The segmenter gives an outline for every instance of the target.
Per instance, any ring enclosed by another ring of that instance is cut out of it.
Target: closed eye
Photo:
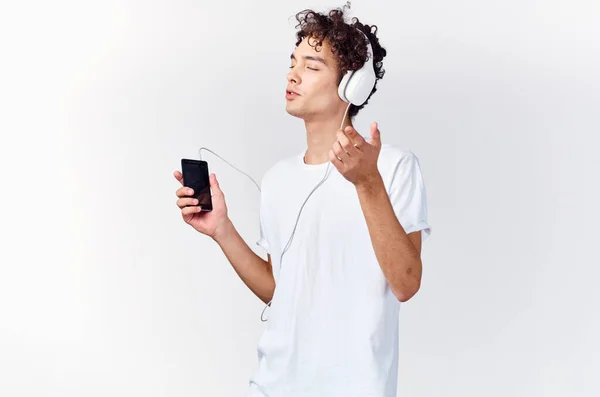
[[[310,67],[306,67],[309,69],[314,71],[318,71],[320,69],[315,69]],[[289,69],[291,69],[295,66],[290,66]]]

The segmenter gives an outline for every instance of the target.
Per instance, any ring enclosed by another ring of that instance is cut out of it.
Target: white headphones
[[[341,99],[346,102],[351,103],[356,106],[362,105],[368,98],[376,82],[376,77],[373,64],[373,57],[374,57],[371,44],[366,34],[357,28],[364,35],[367,40],[368,59],[361,68],[355,71],[349,70],[340,82],[338,89],[338,94]]]

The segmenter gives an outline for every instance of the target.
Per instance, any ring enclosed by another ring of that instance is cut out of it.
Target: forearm
[[[416,293],[420,286],[422,267],[420,256],[396,216],[388,196],[382,179],[379,174],[376,179],[356,186],[361,206],[368,228],[375,254],[383,273],[395,296],[401,301],[406,301]]]
[[[239,234],[229,219],[221,233],[213,238],[217,242],[236,272],[242,280],[255,295],[264,302],[268,303],[274,295],[275,283],[270,263],[264,260],[254,253]]]

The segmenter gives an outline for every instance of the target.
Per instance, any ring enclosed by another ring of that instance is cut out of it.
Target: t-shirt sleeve
[[[270,253],[270,248],[265,227],[266,211],[265,196],[263,192],[265,188],[264,177],[261,183],[261,192],[260,201],[259,208],[260,206],[259,215],[259,227],[260,237],[256,244],[264,249],[268,253]]]
[[[394,211],[400,223],[407,234],[418,231],[421,231],[423,243],[431,234],[431,228],[427,219],[427,198],[424,180],[422,175],[418,158],[412,152],[408,152],[399,159],[394,168],[390,185],[389,197]]]
[[[264,214],[262,210],[261,209],[259,226],[260,232],[260,237],[256,244],[261,247],[266,251],[269,253],[269,251],[270,253],[268,239],[267,241],[265,230],[263,224],[264,218]]]

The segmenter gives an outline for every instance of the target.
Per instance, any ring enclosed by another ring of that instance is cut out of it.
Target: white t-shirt
[[[261,184],[260,225],[261,239],[256,243],[271,254],[276,286],[271,306],[265,310],[266,327],[258,343],[258,367],[250,378],[247,397],[395,397],[397,388],[399,302],[391,290],[377,261],[355,186],[341,175],[333,164],[329,164],[328,178],[310,196],[300,215],[294,236],[281,262],[280,257],[291,235],[302,204],[312,190],[324,177],[328,162],[312,166],[304,163],[304,152],[278,162],[266,172]],[[426,193],[418,159],[412,152],[383,143],[378,160],[378,167],[395,213],[406,233],[422,230],[422,242],[432,233],[427,221]]]

